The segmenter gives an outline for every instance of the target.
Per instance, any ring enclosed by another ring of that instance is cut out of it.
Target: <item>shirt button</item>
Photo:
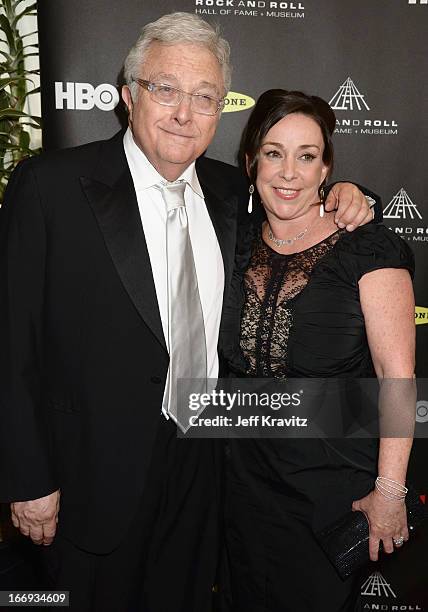
[[[152,383],[159,384],[163,381],[162,380],[160,377],[156,376],[152,376],[150,380],[151,380]]]

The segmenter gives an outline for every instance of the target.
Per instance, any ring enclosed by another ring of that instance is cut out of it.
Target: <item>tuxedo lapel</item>
[[[99,163],[93,176],[80,178],[81,184],[94,214],[112,260],[124,287],[137,310],[149,328],[166,350],[165,342],[150,261],[131,175],[127,163],[123,147],[123,133],[104,143]]]
[[[122,283],[139,314],[165,349],[166,347],[149,256],[134,188],[123,147],[123,133],[119,133],[110,140],[103,143],[99,161],[93,175],[80,177],[81,185],[95,216],[109,253]],[[203,191],[206,204],[219,243],[224,265],[225,280],[224,301],[232,277],[236,242],[237,208],[238,198],[225,183],[222,173],[213,166],[211,160],[203,158],[197,161],[197,174]]]

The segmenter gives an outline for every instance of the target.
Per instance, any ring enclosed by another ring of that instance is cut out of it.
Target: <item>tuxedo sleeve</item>
[[[45,221],[31,159],[20,164],[11,177],[0,214],[0,501],[19,501],[39,498],[52,492],[57,488],[48,457],[47,433],[42,416],[43,326],[43,308],[45,283],[46,233]]]
[[[383,210],[381,198],[376,194],[365,187],[360,185],[356,183],[352,183],[366,196],[368,196],[375,200],[374,211],[374,219],[373,219],[375,223],[379,223],[383,221]],[[339,180],[326,186],[325,190],[326,196],[331,189]],[[351,182],[350,180],[345,182]],[[339,182],[344,182],[343,180]]]

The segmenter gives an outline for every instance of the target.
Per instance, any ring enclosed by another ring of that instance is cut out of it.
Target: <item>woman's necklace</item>
[[[268,239],[272,242],[279,248],[285,246],[289,246],[293,245],[297,241],[303,239],[309,230],[313,228],[316,224],[318,219],[317,218],[313,221],[295,236],[290,238],[284,239],[275,238],[270,225],[268,221]],[[316,203],[319,204],[319,202]]]
[[[269,225],[268,235],[268,239],[274,243],[278,248],[285,246],[289,246],[293,244],[297,241],[302,239],[306,234],[308,232],[309,226],[308,226],[294,237],[285,239],[280,239],[275,237]]]

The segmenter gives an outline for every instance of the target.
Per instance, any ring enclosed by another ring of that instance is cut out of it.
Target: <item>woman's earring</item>
[[[319,190],[320,204],[319,215],[321,218],[324,217],[325,212],[324,205],[324,201],[325,197],[324,188],[322,185]]]
[[[250,213],[251,215],[253,208],[253,200],[254,186],[252,183],[249,188],[249,193],[250,195],[248,205],[248,213]]]

